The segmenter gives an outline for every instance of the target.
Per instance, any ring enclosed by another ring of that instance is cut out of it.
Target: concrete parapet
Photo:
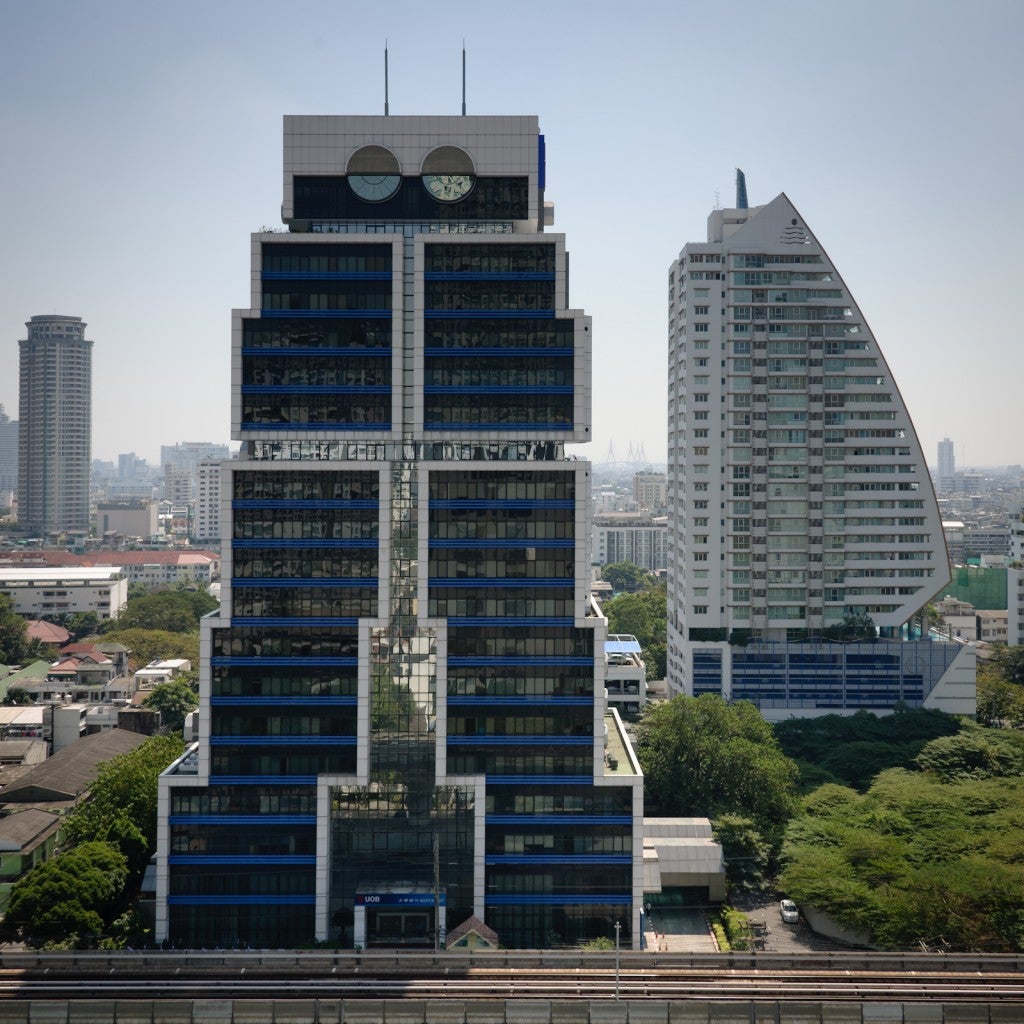
[[[978,1004],[923,1002],[822,1002],[732,1001],[594,1000],[374,1000],[304,999],[288,1000],[218,999],[196,1000],[35,1000],[1,999],[0,1024],[1020,1024],[1024,1019],[1024,1004]]]

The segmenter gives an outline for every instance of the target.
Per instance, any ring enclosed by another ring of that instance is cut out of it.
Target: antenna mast
[[[465,42],[463,39],[462,56],[462,99],[461,112],[462,116],[466,116],[466,55]]]
[[[384,57],[384,78],[385,92],[384,115],[389,116],[389,92],[388,69],[388,42],[386,38],[385,44]]]

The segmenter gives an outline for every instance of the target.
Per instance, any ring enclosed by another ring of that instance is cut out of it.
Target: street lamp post
[[[615,926],[615,942],[616,962],[615,985],[615,1000],[618,1001],[620,997],[619,993],[620,979],[620,933],[621,927],[620,922],[616,919]]]

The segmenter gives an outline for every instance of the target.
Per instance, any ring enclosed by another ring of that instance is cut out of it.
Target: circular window
[[[369,202],[381,202],[393,196],[397,191],[401,182],[400,165],[393,153],[381,146],[366,146],[356,151],[349,160],[346,170],[348,183],[354,193],[360,198]]]
[[[434,198],[442,202],[455,202],[467,196],[473,189],[475,182],[475,169],[472,159],[464,150],[453,146],[442,146],[430,152],[422,163],[421,174],[425,190]]]

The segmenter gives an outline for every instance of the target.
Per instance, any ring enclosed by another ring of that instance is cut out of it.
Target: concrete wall
[[[658,1000],[629,1001],[469,1000],[274,1000],[18,1000],[0,999],[1,1024],[796,1024],[950,1024],[969,1021],[973,1024],[1010,1024],[1023,1020],[1021,1004],[962,1004],[878,1002],[812,1002],[790,1003],[737,1001],[728,1003],[700,1001],[670,1002]]]

